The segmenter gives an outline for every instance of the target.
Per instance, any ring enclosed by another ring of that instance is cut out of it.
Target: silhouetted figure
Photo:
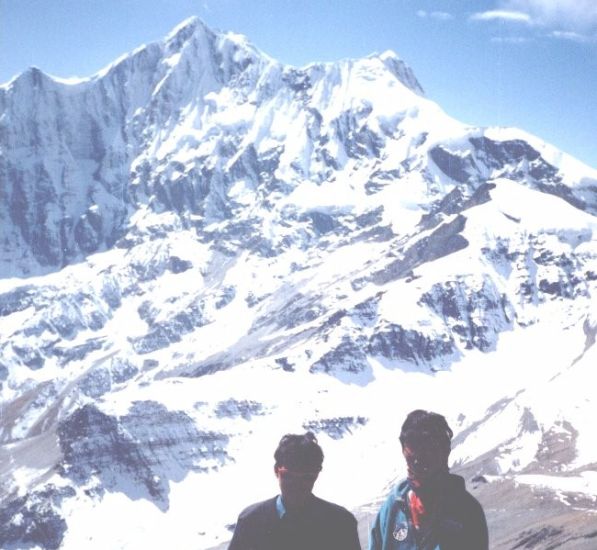
[[[314,484],[322,468],[323,453],[314,435],[308,431],[305,435],[287,434],[282,438],[274,455],[275,460],[274,471],[279,483],[280,495],[248,507],[239,516],[228,550],[360,550],[356,520],[352,514],[344,508],[316,497],[312,492]]]
[[[402,452],[407,464],[407,478],[397,485],[379,511],[370,533],[369,550],[488,550],[488,535],[485,515],[479,502],[466,490],[463,478],[449,473],[448,458],[451,451],[451,441],[453,434],[444,417],[436,413],[420,410],[409,413],[402,427],[400,437]]]

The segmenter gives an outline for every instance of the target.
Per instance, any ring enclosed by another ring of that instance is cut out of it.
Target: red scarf
[[[408,493],[409,508],[410,510],[412,522],[416,529],[420,528],[422,520],[426,514],[426,510],[422,500],[420,498],[412,489]]]

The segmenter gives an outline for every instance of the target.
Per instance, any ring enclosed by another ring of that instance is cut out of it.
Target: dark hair
[[[408,443],[431,441],[436,441],[446,448],[450,450],[453,433],[444,416],[437,413],[418,409],[413,411],[408,414],[402,426],[400,436],[400,441],[403,447]]]
[[[287,434],[282,437],[274,454],[275,462],[275,467],[284,466],[303,471],[321,471],[324,456],[321,448],[318,444],[315,436],[311,431],[304,434]]]

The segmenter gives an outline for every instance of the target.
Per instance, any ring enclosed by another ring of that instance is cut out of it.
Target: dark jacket
[[[293,514],[289,511],[280,518],[276,508],[276,497],[267,500],[248,507],[239,516],[228,550],[361,550],[358,536],[356,519],[349,511],[342,507],[314,496],[300,513]]]
[[[427,519],[427,524],[418,530],[412,524],[408,496],[411,486],[407,480],[400,483],[392,492],[380,509],[370,533],[369,550],[488,550],[488,536],[485,515],[478,501],[467,491],[462,477],[445,473],[434,488],[433,494],[426,496],[433,504],[433,511]]]

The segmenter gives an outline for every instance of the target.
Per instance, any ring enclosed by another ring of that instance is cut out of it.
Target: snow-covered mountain
[[[205,549],[225,543],[242,506],[277,491],[271,471],[273,450],[283,433],[308,429],[317,433],[327,456],[316,492],[357,512],[363,529],[389,484],[404,473],[396,437],[404,415],[414,407],[444,412],[456,432],[453,467],[465,474],[487,511],[494,548],[593,548],[597,453],[590,422],[597,412],[594,398],[597,270],[597,172],[533,136],[517,129],[469,127],[452,119],[426,96],[410,68],[392,52],[300,68],[281,65],[235,34],[215,32],[195,18],[182,23],[164,41],[139,48],[88,79],[66,82],[33,68],[0,87],[0,435],[0,547],[60,549],[150,548]]]

